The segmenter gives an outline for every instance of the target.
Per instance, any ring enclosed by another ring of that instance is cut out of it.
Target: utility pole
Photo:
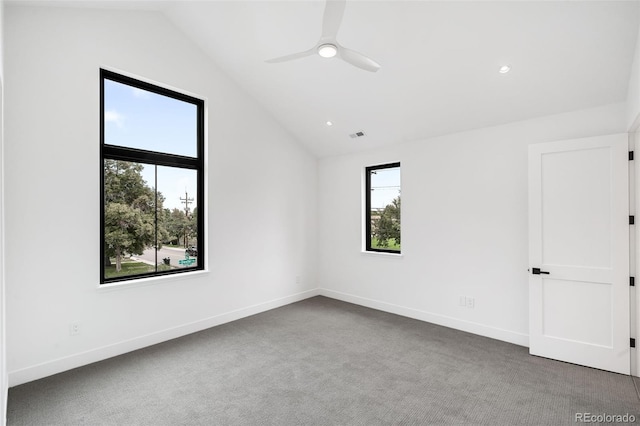
[[[182,204],[185,204],[185,215],[188,219],[189,213],[189,204],[193,202],[194,200],[194,198],[190,198],[188,197],[188,193],[185,188],[185,198],[180,198]]]
[[[189,221],[189,204],[193,202],[195,198],[189,198],[188,195],[186,188],[185,189],[185,198],[180,198],[182,204],[185,204],[185,219]],[[185,227],[184,232],[184,237],[183,241],[184,243],[184,247],[187,248],[188,246],[188,229],[189,228]]]

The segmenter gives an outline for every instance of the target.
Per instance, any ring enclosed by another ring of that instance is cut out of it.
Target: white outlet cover
[[[76,323],[74,323],[69,325],[69,331],[70,335],[76,335],[80,333],[80,325]]]

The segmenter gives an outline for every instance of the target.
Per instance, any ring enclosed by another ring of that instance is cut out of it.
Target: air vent
[[[361,131],[348,135],[352,138],[357,138],[364,137],[365,135],[365,133]]]

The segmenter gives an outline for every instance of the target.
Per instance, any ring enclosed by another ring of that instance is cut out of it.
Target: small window
[[[105,70],[100,70],[101,118],[101,284],[152,276],[179,273],[204,269],[204,101],[190,96]]]
[[[400,162],[375,166],[366,167],[365,173],[366,187],[365,191],[366,197],[365,219],[366,235],[366,251],[394,253],[401,253],[401,195]]]

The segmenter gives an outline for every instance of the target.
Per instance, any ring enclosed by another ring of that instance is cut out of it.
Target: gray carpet
[[[610,414],[633,414],[640,422],[640,402],[631,377],[530,356],[526,348],[322,297],[316,297],[304,301],[10,389],[8,407],[8,425],[345,425],[422,424],[548,425],[575,424],[575,413]]]

